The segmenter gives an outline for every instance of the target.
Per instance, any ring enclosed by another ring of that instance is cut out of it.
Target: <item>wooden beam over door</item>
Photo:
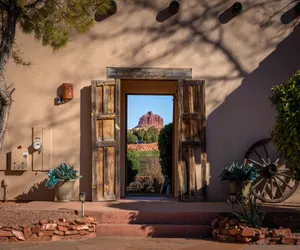
[[[173,80],[192,79],[192,68],[147,68],[139,67],[135,68],[123,67],[107,67],[107,77],[108,79],[112,78],[117,79],[142,79],[153,80],[151,79],[160,80]]]

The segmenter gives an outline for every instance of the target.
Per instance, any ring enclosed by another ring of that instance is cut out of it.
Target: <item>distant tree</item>
[[[154,126],[150,127],[147,131],[149,134],[150,138],[150,142],[158,142],[159,132],[159,130],[155,127]]]
[[[127,185],[134,181],[135,177],[138,173],[140,168],[140,164],[139,162],[137,153],[135,151],[129,150],[127,153]]]
[[[132,131],[127,131],[127,144],[136,144],[138,140],[138,137],[131,132]]]
[[[152,142],[151,139],[151,135],[149,131],[147,130],[146,130],[143,136],[143,141],[146,143],[151,143]]]
[[[144,129],[141,129],[137,130],[136,134],[139,140],[144,140],[145,129],[144,131]]]
[[[171,182],[172,178],[172,129],[172,123],[171,123],[167,125],[160,131],[158,142],[158,146],[160,153],[160,161],[163,173],[165,177],[165,179]]]

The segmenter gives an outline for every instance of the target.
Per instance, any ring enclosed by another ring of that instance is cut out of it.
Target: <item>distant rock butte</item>
[[[136,128],[142,128],[147,129],[153,126],[159,129],[163,128],[163,118],[162,118],[158,115],[157,114],[153,114],[152,111],[149,111],[149,112],[142,116],[139,120],[139,122]]]

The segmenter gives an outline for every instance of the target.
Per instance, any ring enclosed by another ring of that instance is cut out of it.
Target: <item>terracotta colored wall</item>
[[[13,106],[4,148],[0,156],[0,181],[7,177],[9,181],[9,199],[13,199],[23,194],[22,199],[52,199],[52,193],[44,190],[31,192],[30,188],[45,178],[45,173],[36,173],[29,171],[20,176],[9,175],[4,171],[6,163],[6,151],[20,144],[27,148],[31,143],[31,126],[47,125],[53,127],[53,167],[65,160],[72,163],[85,175],[80,190],[88,192],[90,198],[91,175],[90,114],[90,102],[89,87],[92,79],[106,79],[106,66],[114,66],[189,67],[193,68],[193,78],[207,80],[207,142],[208,157],[211,167],[211,178],[208,196],[212,200],[224,200],[228,191],[226,184],[220,183],[217,178],[221,168],[235,160],[242,160],[244,153],[253,142],[268,135],[274,122],[275,114],[268,99],[271,86],[284,80],[298,69],[300,64],[299,48],[300,32],[296,20],[289,22],[289,11],[295,4],[287,0],[259,0],[255,1],[245,0],[244,13],[224,24],[219,23],[218,16],[224,21],[222,13],[236,1],[208,0],[200,1],[196,0],[182,1],[180,13],[170,18],[166,17],[164,9],[170,1],[166,0],[125,0],[118,2],[119,6],[117,14],[96,24],[88,34],[75,36],[69,46],[58,53],[54,53],[32,37],[17,33],[17,42],[23,51],[26,60],[30,60],[34,64],[29,68],[23,67],[10,63],[7,70],[7,83],[12,84],[16,89]],[[56,88],[64,82],[74,83],[74,99],[65,105],[53,106],[53,100],[56,95]],[[79,190],[78,185],[73,195],[75,199]],[[3,195],[3,188],[0,187],[0,200]]]

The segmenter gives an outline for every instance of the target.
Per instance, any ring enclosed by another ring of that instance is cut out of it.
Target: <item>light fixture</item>
[[[242,11],[243,7],[242,3],[238,2],[236,2],[232,5],[231,10],[234,15],[239,15]]]
[[[81,208],[82,213],[82,217],[84,217],[84,203],[86,199],[86,193],[82,192],[80,192],[79,195],[79,200],[80,200],[82,205]]]
[[[295,5],[294,10],[298,16],[299,14],[300,16],[300,2],[299,2]]]
[[[175,14],[179,11],[180,5],[180,4],[179,0],[175,0],[171,2],[169,6],[169,10],[170,14],[174,15]]]

